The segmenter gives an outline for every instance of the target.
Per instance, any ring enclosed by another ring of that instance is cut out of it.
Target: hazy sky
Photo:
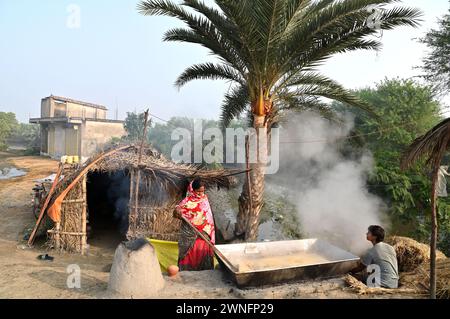
[[[127,111],[142,110],[149,106],[152,113],[166,119],[176,115],[207,118],[218,118],[222,97],[230,85],[220,81],[195,81],[178,91],[173,85],[176,77],[190,64],[213,59],[205,49],[194,45],[161,42],[163,31],[181,24],[174,19],[162,17],[143,17],[136,12],[137,0],[0,0],[0,111],[14,111],[20,121],[27,122],[29,117],[39,117],[41,98],[54,94],[106,105],[110,109],[108,117],[113,118],[117,106],[120,120],[124,118]],[[380,53],[364,51],[334,57],[323,66],[323,72],[349,88],[371,85],[385,77],[410,77],[419,74],[413,67],[419,65],[427,47],[413,39],[423,36],[426,31],[436,26],[437,18],[445,14],[449,7],[449,0],[404,0],[403,4],[423,9],[424,21],[419,29],[403,28],[385,32],[382,37],[384,48]],[[70,28],[70,7],[74,3],[80,10],[80,28]]]

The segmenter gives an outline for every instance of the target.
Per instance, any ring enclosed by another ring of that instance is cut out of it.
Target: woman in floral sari
[[[186,196],[176,207],[178,217],[181,215],[187,219],[190,223],[209,238],[211,243],[215,244],[215,230],[213,217],[208,199],[205,193],[205,185],[198,177],[189,184]],[[211,247],[194,231],[190,225],[183,221],[180,229],[179,250],[179,256],[178,263],[180,270],[205,270],[214,268],[214,253]]]

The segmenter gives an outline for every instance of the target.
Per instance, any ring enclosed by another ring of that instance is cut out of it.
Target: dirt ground
[[[23,238],[25,231],[34,226],[35,219],[31,211],[32,188],[34,184],[33,180],[47,176],[56,171],[58,162],[42,157],[18,156],[10,153],[0,152],[0,167],[13,166],[28,171],[25,176],[0,181],[0,298],[121,298],[106,291],[115,246],[99,242],[91,243],[88,256],[60,253],[47,249],[42,240],[38,241],[34,248],[28,248]],[[372,296],[360,296],[345,288],[342,278],[304,282],[256,289],[239,290],[221,274],[219,270],[200,272],[182,272],[172,279],[167,277],[165,288],[156,296],[149,296],[149,298],[314,298],[367,298]],[[77,263],[81,270],[81,289],[71,289],[67,288],[67,266]],[[46,252],[55,257],[53,262],[38,260],[37,256]],[[409,296],[390,295],[385,298],[401,298]]]

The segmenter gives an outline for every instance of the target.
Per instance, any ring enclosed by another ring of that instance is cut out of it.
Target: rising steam
[[[271,180],[278,181],[289,187],[289,195],[297,207],[302,230],[305,237],[310,238],[321,238],[358,254],[362,252],[371,245],[365,239],[367,227],[372,224],[381,224],[383,205],[381,200],[367,191],[366,180],[373,166],[371,154],[367,153],[356,159],[345,158],[339,151],[339,147],[353,126],[353,119],[349,117],[345,118],[342,123],[337,123],[326,120],[311,112],[306,112],[299,115],[280,130],[280,172]]]

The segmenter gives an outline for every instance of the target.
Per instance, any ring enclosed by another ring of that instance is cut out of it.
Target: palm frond
[[[367,22],[372,13],[369,9],[371,5],[378,5],[392,2],[395,0],[349,0],[332,3],[334,4],[329,5],[309,16],[304,20],[300,19],[292,30],[293,31],[285,34],[285,61],[283,65],[288,71],[292,65],[297,65],[303,60],[305,55],[312,57],[316,56],[324,60],[334,54],[353,50],[364,49],[379,49],[381,46],[379,42],[373,39],[366,39],[366,37],[377,33],[376,29],[369,26]],[[420,10],[400,7],[396,7],[389,10],[383,10],[379,17],[380,21],[380,29],[384,30],[388,30],[401,25],[417,26],[419,22],[419,18],[421,14]],[[314,10],[313,4],[309,10]]]
[[[245,81],[235,69],[226,65],[222,64],[205,63],[203,64],[199,64],[193,65],[187,68],[178,78],[175,84],[178,88],[182,87],[188,82],[193,80],[204,79],[217,80],[215,79],[227,80],[239,83],[245,86]]]
[[[322,97],[348,104],[348,105],[362,109],[374,115],[376,115],[368,104],[360,99],[355,95],[347,90],[341,85],[333,80],[326,77],[315,72],[303,72],[305,73],[298,74],[288,80],[288,82],[282,85],[293,89],[288,93],[283,94],[287,96],[296,96],[300,97],[304,96],[315,97]]]
[[[179,5],[171,1],[163,0],[146,0],[139,3],[138,2],[137,9],[140,14],[147,15],[156,15],[173,17],[178,18],[183,21],[188,23],[191,21],[192,15],[190,14]]]
[[[190,30],[182,29],[173,29],[165,33],[164,40],[169,41],[178,41],[196,43],[201,45],[207,48],[215,55],[234,67],[243,75],[245,74],[246,63],[240,58],[245,55],[239,52],[237,52],[232,43],[207,19],[193,14],[184,9],[181,5],[177,5],[171,1],[161,0],[148,0],[140,2],[137,9],[141,14],[148,15],[160,15],[178,18],[186,24]]]
[[[246,73],[246,68],[245,64],[240,57],[240,54],[234,50],[231,46],[217,36],[213,31],[207,32],[208,36],[202,35],[195,31],[182,28],[176,28],[166,31],[163,37],[163,41],[175,41],[199,44],[208,49],[219,58],[222,62],[232,66],[243,75]]]
[[[223,102],[220,120],[222,127],[227,127],[231,121],[242,113],[246,109],[247,109],[250,103],[248,88],[242,84],[238,86],[234,86],[231,91],[226,94]]]
[[[423,16],[423,13],[419,10],[413,8],[401,7],[397,7],[389,10],[382,11],[380,18],[381,25],[379,26],[384,30],[390,30],[398,26],[405,26],[418,27],[422,21],[421,17]]]
[[[308,104],[305,99],[321,97],[332,99],[372,112],[370,107],[338,84],[317,74],[307,74],[336,54],[356,50],[380,50],[381,42],[372,36],[379,32],[367,23],[373,12],[373,6],[381,11],[377,16],[381,30],[389,30],[397,26],[418,26],[421,14],[420,10],[397,6],[383,10],[384,5],[393,3],[398,0],[218,0],[214,0],[215,6],[206,3],[201,0],[183,0],[179,4],[169,0],[144,0],[138,6],[138,10],[144,15],[163,15],[177,18],[186,24],[187,29],[175,28],[165,33],[164,40],[185,42],[199,44],[211,51],[220,60],[218,64],[201,64],[190,67],[178,78],[177,85],[181,86],[194,79],[224,79],[239,83],[226,97],[222,109],[222,115],[226,119],[235,117],[245,109],[244,104],[235,102],[241,95],[238,88],[245,87],[247,103],[261,97],[273,100],[277,99],[277,95],[286,93],[302,98],[304,105]],[[228,112],[224,107],[231,107]]]
[[[215,28],[220,36],[220,40],[228,44],[228,48],[232,49],[236,52],[242,63],[241,67],[242,69],[249,68],[251,63],[250,54],[247,49],[242,43],[242,39],[239,35],[240,30],[236,24],[228,17],[221,12],[213,8],[206,5],[202,2],[197,0],[185,0],[183,4],[193,9],[208,19]]]
[[[421,158],[426,158],[426,163],[433,168],[435,168],[439,166],[445,151],[449,148],[450,132],[450,118],[448,118],[438,124],[429,131],[415,140],[404,153],[401,159],[401,168],[406,169],[413,165],[417,161]]]

